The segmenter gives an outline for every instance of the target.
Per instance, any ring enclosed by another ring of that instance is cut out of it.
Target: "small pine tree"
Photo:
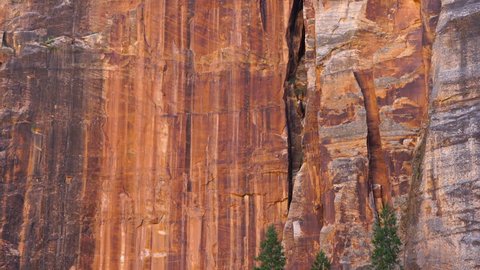
[[[399,263],[398,256],[401,245],[401,241],[397,234],[397,222],[395,214],[392,208],[386,205],[381,212],[378,219],[375,221],[373,231],[373,239],[372,241],[374,248],[371,259],[374,270],[392,270]]]
[[[311,270],[329,270],[331,265],[327,257],[323,251],[320,251],[317,255],[315,260],[311,268]]]
[[[261,248],[260,255],[254,260],[261,261],[261,266],[253,268],[256,270],[283,270],[285,266],[286,260],[281,244],[278,238],[277,234],[273,225],[270,225],[267,229],[266,233],[265,238],[261,243]]]

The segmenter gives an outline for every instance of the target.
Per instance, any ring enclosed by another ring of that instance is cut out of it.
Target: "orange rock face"
[[[305,64],[307,71],[306,117],[303,121],[303,150],[305,158],[299,172],[294,180],[293,198],[285,231],[287,251],[290,269],[304,269],[312,263],[315,252],[322,248],[332,259],[334,266],[346,269],[363,267],[369,265],[370,239],[374,214],[386,203],[392,204],[398,209],[406,208],[406,202],[412,171],[412,156],[422,125],[425,121],[427,107],[429,59],[425,59],[424,52],[429,50],[429,43],[422,44],[424,33],[419,3],[412,1],[309,1],[304,2],[305,38]]]
[[[283,38],[286,25],[283,14],[289,10],[289,1],[259,5],[257,1],[228,1],[224,3],[209,1],[184,1],[179,3],[154,1],[150,3],[135,3],[118,9],[112,17],[111,30],[104,34],[109,48],[105,55],[102,87],[105,99],[104,137],[100,175],[104,178],[98,199],[94,268],[111,269],[153,268],[158,269],[221,269],[251,267],[265,225],[274,222],[280,226],[286,215],[287,194],[287,162],[283,92],[283,80],[287,58],[286,44]],[[109,11],[108,4],[92,9]],[[262,22],[263,13],[270,19]]]
[[[2,116],[2,140],[1,231],[6,247],[20,258],[14,262],[19,268],[74,269],[237,269],[251,268],[265,226],[273,222],[280,229],[286,217],[288,193],[287,143],[283,88],[288,52],[285,36],[291,1],[80,1],[51,1],[45,4],[34,1],[1,1],[3,31],[1,78]]]
[[[319,1],[314,0],[170,1],[144,0],[120,1],[87,0],[25,1],[0,1],[0,268],[13,269],[252,269],[266,226],[273,223],[282,236],[287,259],[287,269],[309,269],[316,253],[322,248],[331,259],[334,269],[361,269],[369,265],[371,229],[376,212],[386,204],[394,205],[401,223],[399,232],[405,244],[402,260],[407,269],[473,269],[479,266],[478,189],[479,184],[478,97],[480,67],[477,60],[480,41],[478,1],[401,0]]]

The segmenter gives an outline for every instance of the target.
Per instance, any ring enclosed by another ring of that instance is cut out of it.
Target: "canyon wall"
[[[332,259],[333,269],[361,269],[369,266],[371,229],[376,212],[388,203],[396,209],[400,224],[399,232],[405,245],[401,257],[406,269],[470,269],[480,268],[480,229],[478,219],[480,196],[479,161],[480,83],[480,0],[341,0],[196,0],[163,1],[155,0],[110,1],[94,0],[16,1],[0,0],[0,269],[252,269],[266,226],[273,223],[283,240],[288,269],[308,269],[320,248]]]
[[[424,37],[429,33],[422,16],[422,7],[432,3],[419,3],[413,0],[391,1],[305,1],[303,11],[305,35],[306,109],[302,135],[304,161],[294,180],[293,196],[285,231],[287,252],[291,269],[303,269],[312,263],[315,251],[321,248],[332,258],[335,266],[345,269],[366,267],[369,263],[371,230],[375,212],[386,204],[391,204],[400,212],[406,207],[414,153],[426,116],[427,106],[430,42]]]
[[[480,1],[443,1],[436,31],[436,36],[432,53],[432,87],[429,99],[429,117],[423,141],[421,157],[418,161],[418,175],[413,179],[410,210],[412,215],[407,246],[407,269],[476,269],[480,267],[480,193],[480,83]]]
[[[280,229],[286,217],[288,194],[287,135],[283,97],[283,83],[288,57],[285,35],[291,1],[140,1],[1,1],[2,48],[1,59],[2,134],[1,157],[1,217],[2,249],[9,250],[7,261],[16,269],[238,269],[251,267],[265,226],[273,222]]]

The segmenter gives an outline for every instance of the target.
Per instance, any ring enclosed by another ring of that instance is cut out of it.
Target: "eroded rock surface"
[[[238,269],[251,267],[261,239],[263,228],[274,222],[280,231],[287,212],[288,188],[287,136],[283,95],[283,84],[288,57],[285,37],[290,1],[60,1],[0,1],[0,17],[2,42],[0,75],[2,104],[1,111],[1,223],[2,247],[19,251],[19,268],[27,269]]]
[[[290,269],[308,268],[316,252],[322,248],[331,257],[335,268],[354,269],[368,265],[371,227],[375,212],[386,203],[392,203],[401,219],[400,232],[405,242],[406,265],[408,269],[454,269],[460,265],[466,269],[478,268],[478,224],[474,220],[478,219],[478,154],[475,147],[478,143],[478,82],[479,71],[475,53],[480,49],[478,30],[478,1],[305,1],[303,11],[305,26],[305,63],[307,74],[306,114],[301,133],[303,162],[293,181],[293,196],[284,233]]]
[[[415,184],[418,188],[412,199],[412,209],[415,214],[409,234],[411,238],[407,246],[408,255],[407,265],[409,269],[476,269],[480,267],[480,191],[480,71],[480,23],[480,1],[442,1],[442,7],[436,31],[436,39],[433,47],[432,68],[433,87],[430,96],[429,120],[425,135],[424,152],[419,168],[420,174]]]
[[[425,59],[425,51],[429,50],[429,43],[423,40],[425,34],[420,3],[412,1],[311,1],[305,0],[303,12],[305,24],[305,65],[307,69],[306,116],[304,122],[303,145],[304,161],[294,183],[292,203],[285,232],[290,269],[302,269],[310,265],[317,251],[322,248],[333,260],[334,266],[345,269],[358,268],[369,264],[370,233],[375,211],[385,203],[392,203],[399,209],[405,207],[412,171],[412,156],[426,114],[428,87],[426,74],[429,68],[429,59]]]
[[[479,185],[480,59],[480,2],[475,0],[379,0],[339,1],[321,0],[164,1],[150,0],[116,1],[90,0],[16,1],[0,0],[0,268],[13,269],[252,269],[266,225],[273,223],[282,236],[287,258],[287,269],[308,269],[320,248],[332,259],[333,269],[361,269],[369,265],[371,229],[376,211],[386,204],[393,204],[401,220],[400,233],[405,243],[402,259],[407,269],[470,269],[480,268]]]

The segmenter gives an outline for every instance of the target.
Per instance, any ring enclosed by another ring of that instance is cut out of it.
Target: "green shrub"
[[[331,265],[327,257],[323,251],[320,251],[317,255],[315,260],[311,268],[311,270],[329,270]]]
[[[394,269],[399,262],[398,257],[401,245],[401,241],[397,234],[397,222],[395,214],[392,208],[387,205],[382,210],[374,224],[373,233],[373,239],[372,241],[374,248],[371,258],[373,268],[376,270],[389,270]]]
[[[266,233],[265,238],[261,243],[261,249],[260,254],[255,260],[261,262],[261,266],[253,268],[256,270],[283,270],[285,266],[286,260],[281,244],[278,238],[277,234],[273,225],[270,225],[267,229]]]

